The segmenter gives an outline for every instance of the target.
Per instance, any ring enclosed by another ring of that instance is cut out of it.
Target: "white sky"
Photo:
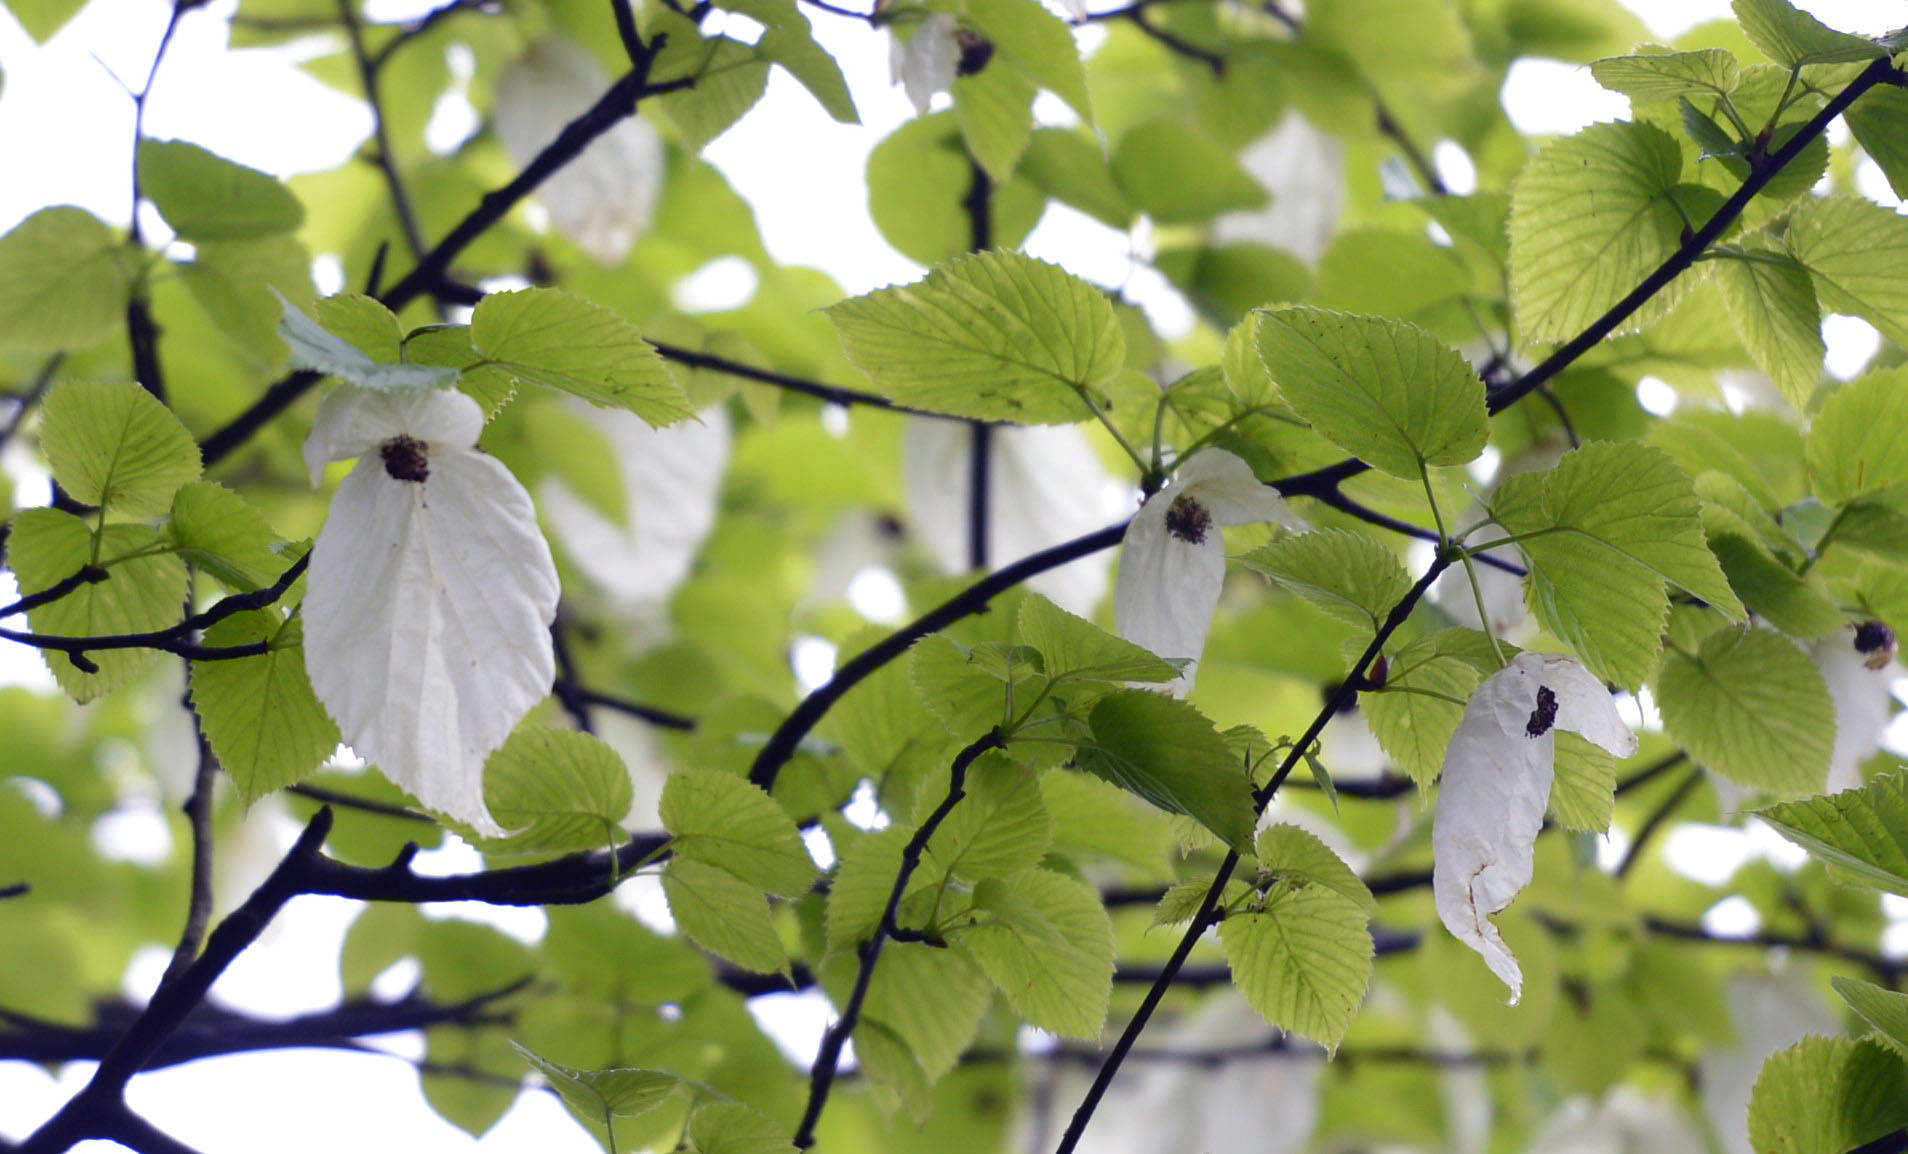
[[[156,1124],[209,1154],[254,1150],[264,1138],[280,1154],[360,1149],[527,1151],[549,1154],[597,1150],[548,1094],[528,1093],[480,1144],[440,1120],[420,1102],[413,1077],[395,1060],[301,1051],[207,1061],[135,1079],[130,1102]],[[852,294],[916,277],[920,270],[881,241],[868,215],[861,178],[869,147],[913,113],[904,95],[889,83],[886,35],[863,24],[815,13],[817,37],[840,59],[863,119],[861,128],[838,125],[778,70],[761,105],[705,153],[754,205],[769,250],[781,262],[824,268]],[[45,204],[77,204],[118,225],[127,223],[132,109],[124,87],[142,84],[169,7],[160,0],[96,0],[48,45],[39,47],[0,9],[0,158],[0,233]],[[225,53],[225,22],[232,0],[183,19],[146,115],[149,135],[193,140],[237,161],[282,175],[333,168],[352,156],[370,130],[363,105],[305,76],[278,49]],[[281,1014],[328,1005],[340,995],[334,961],[352,904],[306,898],[289,911],[216,989],[221,998],[259,1012]],[[1517,125],[1527,132],[1562,133],[1626,114],[1624,101],[1598,88],[1582,67],[1528,60],[1513,70],[1503,95]],[[1043,220],[1026,247],[1103,283],[1120,283],[1131,269],[1127,236],[1058,210]],[[0,1135],[21,1138],[83,1083],[91,1067],[72,1065],[55,1078],[19,1063],[0,1063]],[[1803,0],[1801,5],[1837,28],[1873,33],[1908,23],[1908,0]],[[1665,40],[1703,20],[1728,16],[1728,0],[1625,0]],[[1761,843],[1720,842],[1700,832],[1678,834],[1692,863],[1722,853],[1773,852]],[[0,680],[46,681],[36,656],[0,653]],[[811,1004],[779,1015],[795,1035],[818,1035],[822,1020]],[[372,0],[376,18],[404,18],[434,6],[417,0]],[[165,960],[157,956],[135,967],[132,984],[150,983]],[[1863,188],[1892,203],[1871,171]],[[1858,327],[1834,343],[1873,338]],[[1171,300],[1155,315],[1170,320]]]

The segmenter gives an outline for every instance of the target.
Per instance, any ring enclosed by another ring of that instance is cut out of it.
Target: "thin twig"
[[[599,706],[629,715],[661,727],[686,732],[694,731],[699,723],[693,717],[608,694],[587,687],[567,679],[560,679],[553,685],[553,693],[561,700],[568,698],[578,703]]]
[[[285,787],[285,792],[338,808],[358,811],[374,815],[429,825],[438,825],[435,819],[422,812],[402,806],[360,797],[349,793],[307,783],[298,783]]]
[[[189,898],[186,919],[173,956],[158,984],[161,989],[180,978],[197,957],[211,918],[213,906],[213,869],[214,841],[212,825],[213,810],[212,801],[218,764],[197,717],[188,702],[183,704],[191,715],[198,756],[193,789],[183,808],[192,831],[193,845]]]
[[[1691,770],[1685,778],[1650,814],[1638,831],[1615,870],[1616,878],[1624,878],[1640,859],[1652,838],[1678,808],[1704,780],[1703,772],[1699,767]]]
[[[413,257],[421,259],[427,248],[413,205],[398,169],[387,126],[380,86],[379,70],[368,51],[356,9],[357,0],[338,0],[338,8],[372,120],[372,163],[381,173],[402,233]]]
[[[1438,543],[1440,539],[1436,532],[1398,520],[1362,504],[1345,495],[1340,489],[1333,488],[1311,495],[1318,501],[1367,523],[1417,539]],[[1473,559],[1482,564],[1519,577],[1528,576],[1528,571],[1523,567],[1488,554],[1476,554]]]
[[[912,835],[903,850],[901,863],[875,934],[857,947],[858,967],[854,985],[837,1021],[826,1031],[810,1074],[810,1092],[802,1118],[794,1136],[794,1146],[805,1149],[814,1145],[814,1132],[827,1102],[845,1044],[855,1031],[884,943],[898,934],[898,912],[909,882],[936,830],[965,796],[964,785],[968,769],[982,754],[1004,746],[999,730],[991,730],[962,749],[952,762],[948,793]]]

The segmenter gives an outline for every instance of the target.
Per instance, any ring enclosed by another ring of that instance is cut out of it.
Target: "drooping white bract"
[[[553,684],[554,666],[550,628],[559,595],[558,577],[528,494],[506,468],[474,446],[484,420],[477,402],[454,390],[374,390],[343,386],[325,398],[305,449],[315,482],[327,461],[358,456],[359,462],[339,486],[312,552],[304,607],[306,667],[315,692],[352,748],[427,805],[494,837],[504,832],[486,809],[483,763]]]
[[[1288,111],[1279,124],[1245,149],[1240,158],[1246,169],[1273,195],[1265,209],[1235,211],[1221,216],[1213,224],[1214,243],[1262,242],[1284,249],[1315,265],[1333,238],[1346,199],[1345,150],[1340,138],[1317,130],[1298,111]]]
[[[1477,951],[1510,989],[1512,1005],[1521,997],[1521,968],[1490,918],[1508,907],[1533,876],[1535,840],[1543,821],[1554,776],[1555,730],[1574,731],[1619,758],[1634,754],[1638,741],[1620,716],[1604,686],[1575,660],[1561,655],[1526,652],[1477,687],[1446,752],[1433,827],[1435,900],[1441,920],[1454,936]]]
[[[1100,528],[1117,515],[1118,495],[1109,509],[1100,498],[1110,488],[1119,492],[1078,426],[1001,426],[992,429],[988,501],[988,558],[996,568]],[[968,512],[975,429],[966,423],[920,418],[910,420],[906,436],[904,480],[911,528],[944,572],[961,573],[969,568]],[[1090,615],[1107,591],[1109,557],[1097,553],[1031,578],[1027,585],[1075,614]]]
[[[334,376],[351,384],[374,389],[424,389],[448,384],[457,376],[456,370],[441,366],[377,362],[364,352],[325,329],[274,288],[282,307],[282,315],[277,332],[288,345],[292,367]]]
[[[1883,733],[1894,712],[1894,702],[1890,692],[1893,637],[1889,635],[1886,649],[1877,641],[1864,649],[1865,630],[1888,630],[1876,623],[1861,627],[1841,630],[1814,645],[1810,651],[1825,680],[1836,714],[1836,734],[1825,791],[1834,792],[1862,786],[1860,765],[1878,751]]]
[[[1242,459],[1221,449],[1205,449],[1192,456],[1177,471],[1170,485],[1151,496],[1129,524],[1123,539],[1115,597],[1116,622],[1120,635],[1164,658],[1190,660],[1179,678],[1165,687],[1181,697],[1192,689],[1194,675],[1224,583],[1226,556],[1220,527],[1272,520],[1293,529],[1307,528],[1272,488],[1259,481]]]
[[[960,59],[959,23],[951,13],[935,12],[918,22],[911,37],[904,41],[896,34],[890,41],[890,63],[893,82],[900,83],[919,114],[928,113],[934,94],[952,89]]]
[[[660,195],[666,164],[666,149],[656,128],[638,115],[624,118],[538,187],[534,197],[548,211],[554,227],[597,261],[619,265],[649,226]],[[602,66],[584,46],[565,36],[550,36],[536,42],[499,77],[491,127],[516,166],[527,167],[571,121],[598,100],[611,83]]]

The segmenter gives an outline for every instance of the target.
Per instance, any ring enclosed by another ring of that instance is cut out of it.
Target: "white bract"
[[[1152,495],[1131,521],[1124,536],[1115,595],[1116,622],[1120,635],[1164,658],[1189,661],[1179,678],[1166,686],[1176,697],[1189,692],[1224,582],[1226,557],[1221,526],[1273,521],[1295,530],[1307,528],[1272,488],[1259,481],[1242,459],[1224,450],[1206,449],[1189,458],[1177,471],[1170,486]]]
[[[1002,426],[991,429],[987,551],[995,568],[1102,527],[1118,513],[1100,500],[1111,480],[1083,433],[1075,426]],[[968,569],[968,517],[974,427],[960,421],[911,419],[905,441],[905,486],[911,527],[945,573],[962,573]],[[1090,615],[1106,592],[1109,558],[1098,553],[1034,577],[1026,584],[1075,614]]]
[[[542,183],[535,193],[555,228],[593,258],[606,264],[620,264],[650,223],[659,195],[666,165],[666,150],[658,130],[639,116],[628,116],[597,138],[580,155]],[[492,126],[505,151],[519,168],[527,167],[570,122],[600,98],[611,82],[594,56],[577,41],[553,35],[537,42],[498,79]]]
[[[448,384],[457,376],[456,370],[441,366],[377,362],[361,350],[331,333],[305,314],[274,287],[283,309],[277,332],[289,347],[292,367],[334,376],[351,384],[373,389],[425,389]]]
[[[919,114],[926,115],[936,93],[950,91],[955,78],[961,54],[958,21],[950,13],[936,12],[918,22],[910,38],[904,41],[896,34],[890,40],[890,63],[893,82],[901,84]]]
[[[1862,786],[1860,765],[1880,749],[1881,738],[1894,712],[1894,702],[1890,692],[1893,637],[1889,635],[1886,649],[1877,643],[1865,652],[1861,645],[1867,638],[1858,628],[1843,629],[1814,645],[1810,652],[1825,680],[1836,714],[1836,734],[1825,791],[1834,792]]]
[[[1456,938],[1473,948],[1510,988],[1512,1005],[1521,997],[1521,968],[1490,918],[1508,907],[1533,876],[1535,838],[1541,828],[1553,781],[1555,732],[1559,729],[1575,732],[1619,758],[1634,754],[1638,741],[1619,714],[1605,686],[1573,659],[1555,654],[1523,653],[1478,686],[1446,751],[1433,828],[1435,900],[1441,920]]]
[[[1233,212],[1220,217],[1213,225],[1214,243],[1261,242],[1281,247],[1313,265],[1320,259],[1335,233],[1346,195],[1344,144],[1339,138],[1316,130],[1299,112],[1289,110],[1277,126],[1246,148],[1240,158],[1246,169],[1272,193],[1268,208]]]
[[[483,762],[549,691],[555,673],[550,632],[559,593],[558,577],[528,494],[506,468],[474,446],[484,420],[477,402],[454,390],[375,390],[343,385],[325,398],[305,449],[315,484],[328,460],[360,457],[333,497],[326,522],[313,547],[304,602],[306,667],[314,690],[352,748],[426,805],[493,837],[505,833],[486,809]]]

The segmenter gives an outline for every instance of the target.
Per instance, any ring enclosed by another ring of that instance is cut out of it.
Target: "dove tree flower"
[[[326,396],[304,450],[315,485],[328,461],[358,457],[358,463],[339,485],[311,555],[304,603],[306,668],[314,690],[352,748],[426,805],[493,837],[505,833],[485,806],[484,761],[549,689],[555,674],[550,625],[559,595],[558,577],[528,494],[504,466],[475,446],[484,421],[478,403],[453,389],[373,389],[345,383]]]
[[[1115,597],[1116,620],[1120,635],[1164,658],[1189,661],[1179,679],[1166,686],[1178,697],[1188,693],[1224,583],[1226,556],[1220,527],[1272,521],[1292,529],[1307,528],[1273,488],[1259,481],[1241,458],[1223,450],[1208,448],[1194,455],[1177,471],[1170,486],[1152,495],[1131,521],[1123,538]]]
[[[1510,987],[1512,1005],[1521,998],[1521,968],[1491,919],[1508,907],[1533,877],[1535,839],[1542,825],[1554,777],[1555,731],[1574,731],[1618,758],[1634,754],[1638,740],[1620,716],[1605,686],[1572,657],[1526,652],[1484,681],[1471,697],[1446,752],[1433,827],[1435,901],[1442,922],[1454,936],[1479,953],[1492,971]]]

